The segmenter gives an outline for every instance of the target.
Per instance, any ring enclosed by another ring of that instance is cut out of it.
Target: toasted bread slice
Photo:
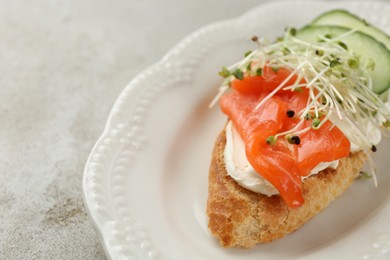
[[[326,207],[349,187],[357,176],[366,159],[366,155],[362,152],[351,153],[349,157],[341,159],[336,170],[326,169],[319,173],[306,179],[303,183],[304,205],[298,208],[288,208],[280,196],[276,195],[270,197],[250,191],[240,186],[227,174],[224,163],[224,151],[226,140],[225,131],[222,131],[216,141],[213,152],[209,176],[209,190],[207,206],[207,214],[209,218],[209,228],[212,234],[220,240],[220,244],[224,247],[239,247],[250,248],[259,243],[269,242],[283,237],[299,228]]]

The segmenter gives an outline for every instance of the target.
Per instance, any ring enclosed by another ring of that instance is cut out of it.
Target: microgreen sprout
[[[316,118],[314,118],[312,122],[312,125],[315,130],[319,125],[320,125],[321,121],[320,119]]]
[[[324,55],[324,51],[320,49],[316,49],[315,52],[315,54],[319,56],[323,56]]]
[[[243,71],[240,69],[238,68],[231,73],[236,79],[243,80],[244,76]]]
[[[342,47],[343,49],[348,50],[348,47],[344,42],[340,41],[339,40],[338,45]]]
[[[293,88],[292,90],[300,93],[304,91],[303,90],[301,87],[295,87],[297,88]]]
[[[252,68],[252,64],[253,63],[249,62],[246,68],[247,73],[248,72],[251,72]]]
[[[293,27],[291,28],[289,28],[289,34],[293,36],[295,36],[297,33],[297,29]]]
[[[390,128],[390,120],[387,120],[383,122],[382,125],[386,128]]]
[[[335,59],[333,60],[331,60],[329,64],[330,67],[333,68],[336,66],[341,64],[339,60]]]
[[[371,179],[373,176],[364,171],[360,171],[358,176],[357,179],[363,179],[361,180],[367,179]]]
[[[274,72],[277,73],[279,69],[279,66],[275,65],[272,65],[271,67]]]
[[[225,78],[230,76],[231,74],[231,73],[224,65],[219,73],[219,75]]]
[[[298,136],[312,129],[319,129],[329,120],[341,130],[349,140],[367,152],[371,152],[372,144],[369,138],[371,129],[366,128],[367,120],[371,122],[374,127],[381,128],[390,128],[390,112],[378,95],[374,93],[370,71],[375,69],[375,63],[373,59],[362,60],[359,54],[355,53],[344,41],[345,37],[355,32],[355,28],[342,35],[321,35],[317,43],[307,42],[296,37],[296,30],[288,28],[282,41],[270,43],[263,39],[253,35],[252,40],[258,44],[258,48],[252,51],[241,61],[227,68],[223,68],[220,75],[227,78],[212,103],[215,104],[219,97],[230,89],[229,83],[237,79],[242,80],[246,75],[253,76],[265,76],[264,71],[265,67],[270,68],[275,71],[281,68],[288,69],[292,73],[264,98],[260,100],[255,109],[259,109],[273,96],[280,91],[289,91],[302,92],[307,91],[308,95],[307,106],[299,111],[294,111],[294,118],[298,121],[294,127],[283,132],[267,138],[267,143],[274,144],[281,135],[289,141],[294,136]]]
[[[284,46],[282,50],[284,55],[287,55],[291,53],[290,49],[286,47],[285,48]]]
[[[285,137],[288,142],[288,143],[293,144],[294,144],[294,140],[293,142],[292,137],[294,135],[288,134],[286,135],[285,136]]]
[[[277,139],[275,136],[270,136],[266,138],[266,143],[270,145],[274,145],[276,143]]]
[[[304,118],[305,120],[309,120],[313,118],[311,114],[312,113],[309,113],[305,114]]]
[[[347,62],[349,67],[353,69],[357,69],[359,66],[359,59],[357,58],[349,58]]]
[[[244,57],[245,57],[249,56],[252,52],[250,49],[249,51],[245,52]]]

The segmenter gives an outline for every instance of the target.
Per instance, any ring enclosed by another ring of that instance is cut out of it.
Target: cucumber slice
[[[364,20],[352,14],[345,10],[341,10],[332,10],[321,15],[314,20],[311,24],[314,25],[329,25],[340,26],[352,29],[356,29],[369,35],[381,42],[390,50],[390,37],[386,33],[374,26],[368,23]]]
[[[380,42],[379,42],[372,37],[362,32],[357,31],[342,38],[342,41],[352,50],[360,56],[361,64],[365,64],[371,58],[375,63],[374,71],[370,71],[373,83],[373,91],[378,94],[385,92],[390,86],[390,51]],[[297,32],[297,37],[306,41],[315,43],[318,42],[318,36],[323,35],[330,35],[334,38],[351,30],[348,28],[336,26],[324,26],[308,25]]]

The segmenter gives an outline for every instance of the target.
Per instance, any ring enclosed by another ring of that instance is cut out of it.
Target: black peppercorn
[[[287,116],[290,118],[294,117],[295,113],[293,110],[288,110],[287,112]]]
[[[300,140],[299,136],[292,136],[291,139],[292,140],[294,144],[299,145],[300,144]]]

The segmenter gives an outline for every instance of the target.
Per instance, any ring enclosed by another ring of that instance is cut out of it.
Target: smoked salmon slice
[[[289,207],[299,207],[304,203],[301,178],[310,174],[311,170],[321,162],[330,162],[348,156],[350,151],[350,142],[342,132],[328,120],[318,129],[311,128],[313,119],[305,120],[297,130],[298,131],[306,128],[310,129],[303,133],[298,135],[299,141],[292,145],[284,136],[279,137],[276,142],[271,144],[267,142],[268,138],[293,128],[301,121],[297,113],[306,107],[309,97],[308,90],[303,87],[299,91],[281,90],[269,98],[258,108],[255,107],[276,88],[292,73],[288,69],[281,68],[276,71],[267,68],[261,76],[246,76],[241,80],[235,79],[231,84],[232,90],[221,97],[220,104],[222,110],[232,121],[245,143],[246,155],[249,161],[256,172],[266,179],[279,191],[280,195]],[[294,84],[298,78],[294,75],[286,84],[286,86]],[[291,116],[291,111],[296,115]],[[323,116],[317,119],[322,120]]]

